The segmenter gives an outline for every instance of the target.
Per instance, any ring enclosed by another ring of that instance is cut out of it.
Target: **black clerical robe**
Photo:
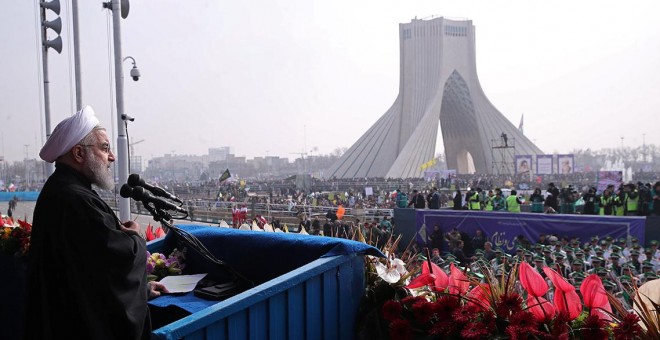
[[[28,280],[28,299],[25,334],[28,339],[148,339],[151,329],[147,303],[146,256],[146,241],[135,233],[128,233],[120,230],[120,222],[110,207],[92,190],[90,181],[73,169],[58,163],[56,170],[47,181],[37,201],[35,208],[29,257]]]

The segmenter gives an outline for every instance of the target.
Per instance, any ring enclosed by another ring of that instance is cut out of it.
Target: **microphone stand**
[[[254,287],[254,283],[235,270],[229,265],[223,261],[216,258],[202,243],[198,238],[186,231],[168,222],[173,219],[170,213],[155,206],[153,203],[149,202],[144,204],[145,208],[150,212],[156,222],[160,222],[162,226],[172,231],[177,237],[181,241],[191,248],[201,256],[211,262],[228,271],[232,277],[232,281],[230,285],[223,285],[224,291],[230,290],[233,292],[238,290],[238,292]]]

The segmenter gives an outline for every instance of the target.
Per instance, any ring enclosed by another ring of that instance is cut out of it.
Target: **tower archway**
[[[492,142],[505,134],[516,143],[515,150],[502,149],[502,159],[514,159],[513,153],[524,155],[535,155],[543,153],[490,103],[480,85],[476,71],[475,40],[475,29],[470,20],[452,20],[440,17],[429,20],[414,19],[409,23],[399,24],[400,54],[400,70],[399,93],[393,104],[378,121],[343,154],[326,173],[330,177],[344,178],[367,177],[405,178],[423,177],[424,165],[435,158],[435,148],[440,128],[448,167],[462,173],[472,172],[491,173],[495,163]]]

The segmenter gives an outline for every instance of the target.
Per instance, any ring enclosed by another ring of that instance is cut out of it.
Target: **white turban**
[[[51,163],[70,150],[94,129],[95,126],[99,125],[99,121],[96,117],[94,111],[90,106],[86,106],[71,117],[65,119],[58,124],[42,148],[39,154],[44,161]]]

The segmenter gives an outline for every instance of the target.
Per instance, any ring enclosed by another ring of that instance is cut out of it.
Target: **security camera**
[[[134,65],[130,72],[130,75],[134,81],[138,81],[141,75],[139,69],[135,66]]]

